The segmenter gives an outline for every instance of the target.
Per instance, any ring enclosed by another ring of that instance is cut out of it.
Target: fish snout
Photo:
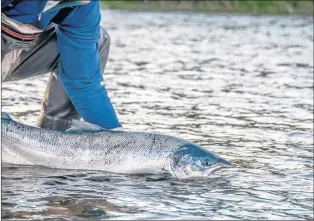
[[[217,163],[218,166],[222,168],[232,168],[232,163],[231,163],[228,161],[224,159],[220,158]]]

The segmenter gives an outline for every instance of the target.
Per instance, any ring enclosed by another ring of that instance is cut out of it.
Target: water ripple
[[[313,21],[312,17],[292,16],[247,16],[218,14],[178,13],[142,13],[104,10],[102,24],[109,32],[112,40],[111,53],[104,76],[109,95],[125,128],[134,130],[155,131],[185,138],[205,147],[232,161],[234,168],[215,174],[207,180],[188,180],[182,181],[171,178],[148,176],[127,176],[90,171],[69,171],[26,166],[2,165],[2,218],[54,220],[149,219],[313,219]],[[2,91],[2,108],[23,123],[34,124],[39,113],[40,104],[48,76],[18,82],[4,83]]]

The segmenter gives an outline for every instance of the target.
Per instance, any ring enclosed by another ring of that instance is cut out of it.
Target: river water
[[[263,16],[187,13],[156,13],[103,10],[102,24],[110,34],[112,42],[110,58],[105,73],[105,85],[124,128],[143,131],[156,131],[184,138],[203,146],[232,162],[235,167],[217,173],[207,179],[181,181],[174,179],[162,180],[147,176],[128,176],[89,171],[69,171],[26,166],[2,165],[2,218],[74,220],[131,219],[313,219],[313,21],[312,17],[292,16]],[[23,123],[35,124],[48,75],[16,82],[3,84],[2,95],[2,109]]]

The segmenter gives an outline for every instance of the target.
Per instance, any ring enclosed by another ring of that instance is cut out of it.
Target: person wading
[[[74,121],[82,118],[87,122],[94,124],[106,129],[123,129],[112,104],[103,85],[103,73],[107,62],[110,46],[110,38],[108,34],[100,25],[101,15],[99,1],[80,1],[16,0],[1,0],[1,7],[2,18],[1,35],[2,46],[1,50],[2,74],[2,82],[15,81],[44,74],[51,73],[45,92],[41,110],[36,126],[53,130],[67,130]]]

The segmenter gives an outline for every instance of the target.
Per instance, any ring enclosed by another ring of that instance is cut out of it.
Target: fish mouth
[[[215,172],[225,168],[231,168],[232,166],[232,164],[231,163],[227,161],[222,159],[223,160],[219,160],[221,161],[213,167],[210,168],[204,171],[203,176],[209,176],[211,174],[215,173]]]
[[[215,166],[217,167],[210,168],[204,171],[203,176],[206,177],[210,175],[210,174],[214,174],[215,172],[223,168],[224,167],[219,166]]]

